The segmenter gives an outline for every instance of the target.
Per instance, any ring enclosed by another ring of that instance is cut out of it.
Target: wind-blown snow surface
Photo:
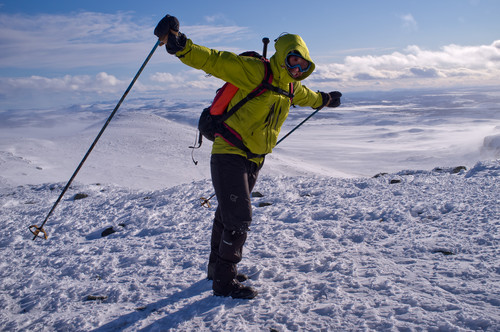
[[[50,239],[32,241],[28,226],[41,223],[104,122],[113,103],[44,111],[0,111],[0,223],[3,235],[0,239],[0,329],[7,331],[112,331],[219,330],[251,331],[338,330],[439,331],[500,330],[500,189],[500,135],[499,94],[491,91],[462,91],[416,95],[399,94],[347,97],[340,109],[323,111],[286,140],[269,156],[255,190],[264,196],[253,198],[254,217],[240,270],[252,276],[248,283],[261,293],[254,300],[236,300],[212,296],[210,281],[204,280],[213,210],[201,207],[199,197],[212,195],[208,172],[209,143],[193,154],[200,164],[194,167],[187,146],[194,143],[193,124],[203,104],[131,99],[113,121],[46,226]],[[290,116],[285,132],[311,111],[300,109]],[[101,233],[111,226],[117,232],[102,238]],[[77,193],[87,194],[88,198],[74,200]]]

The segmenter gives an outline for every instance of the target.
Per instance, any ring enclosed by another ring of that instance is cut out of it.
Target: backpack
[[[272,85],[273,76],[269,60],[255,51],[250,51],[239,54],[240,56],[248,56],[255,57],[261,60],[265,67],[265,74],[262,82],[244,98],[237,103],[229,110],[227,109],[230,102],[237,92],[239,88],[228,82],[218,89],[215,97],[210,106],[203,110],[199,119],[198,126],[199,134],[197,147],[192,146],[193,149],[201,147],[203,138],[204,137],[213,142],[218,135],[230,144],[244,151],[249,159],[264,156],[252,153],[243,143],[241,136],[224,122],[243,106],[248,101],[262,94],[267,90],[271,90],[293,99],[293,86],[291,83],[289,92]]]

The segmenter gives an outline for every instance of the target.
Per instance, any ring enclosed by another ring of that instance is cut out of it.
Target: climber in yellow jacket
[[[252,219],[250,195],[264,161],[264,155],[270,153],[276,144],[281,127],[288,115],[292,101],[288,96],[267,89],[264,93],[248,101],[235,113],[224,122],[239,135],[244,145],[252,154],[251,156],[221,137],[216,137],[212,148],[211,167],[212,181],[218,202],[212,230],[211,247],[208,268],[208,278],[213,280],[214,295],[250,299],[257,295],[257,291],[241,283],[247,279],[245,275],[237,273],[236,265],[242,260],[242,251]],[[179,21],[175,17],[167,15],[158,23],[154,33],[166,47],[168,53],[176,56],[186,65],[198,69],[240,88],[229,104],[228,109],[245,97],[263,81],[266,69],[258,58],[237,55],[231,52],[214,50],[196,44],[179,31]],[[341,92],[314,92],[300,83],[315,70],[315,65],[310,56],[307,46],[300,36],[292,34],[284,34],[275,41],[276,53],[269,59],[273,77],[272,85],[293,94],[293,104],[300,106],[309,106],[313,108],[336,107],[340,105]]]

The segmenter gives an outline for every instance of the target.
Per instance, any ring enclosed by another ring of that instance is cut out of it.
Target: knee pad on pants
[[[242,249],[247,237],[247,232],[240,232],[224,230],[222,236],[219,248],[219,258],[226,262],[236,264],[240,262],[242,258]]]

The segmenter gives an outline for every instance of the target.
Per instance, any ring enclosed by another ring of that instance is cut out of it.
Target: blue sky
[[[93,1],[4,1],[0,1],[0,107],[22,107],[35,101],[41,105],[119,98],[156,41],[152,32],[157,22],[167,13],[177,16],[181,23],[181,30],[196,42],[206,46],[230,51],[261,50],[261,37],[275,38],[282,32],[298,33],[304,38],[317,65],[317,71],[304,83],[313,89],[352,91],[453,86],[495,84],[500,72],[500,4],[499,0],[442,0],[258,1],[246,2],[224,1]],[[133,91],[138,95],[180,96],[188,90],[190,95],[210,95],[221,83],[187,67],[159,48]]]

